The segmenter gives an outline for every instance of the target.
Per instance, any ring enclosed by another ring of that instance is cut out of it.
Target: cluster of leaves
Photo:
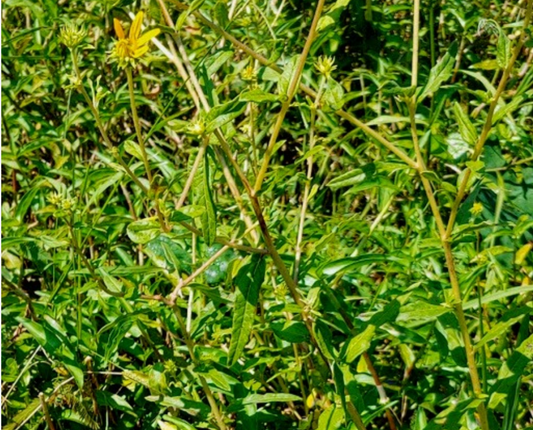
[[[302,71],[299,67],[317,4],[307,1],[240,0],[220,1],[107,0],[103,1],[4,0],[2,28],[2,416],[6,429],[251,429],[479,429],[479,403],[486,404],[491,430],[532,427],[533,289],[533,53],[530,27],[521,32],[531,0],[502,5],[486,0],[422,1],[420,33],[412,30],[413,1],[339,0],[326,4]],[[159,41],[133,68],[135,95],[146,152],[139,141],[125,73],[109,58],[114,44],[113,18],[125,21],[142,9],[150,26],[162,29]],[[480,373],[482,394],[474,399],[461,320],[437,221],[423,185],[428,180],[445,220],[450,216],[466,173],[466,197],[460,200],[450,241],[469,336]],[[413,127],[427,168],[422,175],[382,144],[384,140],[416,161]],[[60,29],[79,27],[79,46],[68,49],[60,38]],[[417,86],[410,85],[414,38],[420,41]],[[271,147],[268,142],[280,119],[279,135]],[[355,128],[351,116],[367,125]],[[512,50],[524,41],[515,59]],[[494,114],[487,113],[496,96]]]

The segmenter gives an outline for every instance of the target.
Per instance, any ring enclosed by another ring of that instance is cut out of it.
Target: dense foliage
[[[397,0],[197,0],[184,3],[174,0],[3,0],[2,23],[2,417],[4,429],[336,429],[524,429],[533,427],[533,322],[533,48],[531,20],[533,1]]]

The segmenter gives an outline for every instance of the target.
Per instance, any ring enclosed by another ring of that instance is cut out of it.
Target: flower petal
[[[130,40],[134,41],[138,38],[141,31],[141,27],[143,18],[143,12],[141,11],[139,12],[138,12],[133,21],[130,28],[129,36]]]
[[[146,44],[145,46],[137,48],[132,54],[133,58],[138,58],[145,54],[148,50],[149,48]]]
[[[141,36],[137,41],[138,46],[141,46],[145,44],[160,33],[160,29],[156,28],[156,29],[151,30],[141,35]]]
[[[118,19],[114,18],[114,27],[116,34],[120,40],[125,38],[125,34],[120,21]]]

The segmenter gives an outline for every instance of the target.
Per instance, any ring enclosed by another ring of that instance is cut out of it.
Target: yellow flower
[[[132,63],[144,55],[148,50],[148,42],[160,33],[160,29],[152,29],[141,36],[141,27],[143,16],[143,12],[139,12],[135,17],[130,28],[128,37],[127,37],[119,20],[114,19],[114,26],[118,39],[113,50],[112,56],[118,58],[119,66],[123,68]]]
[[[481,203],[477,202],[475,202],[470,210],[470,212],[474,217],[480,215],[483,211],[483,206]]]

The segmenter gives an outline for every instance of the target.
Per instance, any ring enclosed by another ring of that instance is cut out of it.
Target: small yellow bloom
[[[148,42],[160,33],[160,29],[152,29],[141,36],[141,26],[143,18],[143,12],[139,12],[135,17],[130,28],[128,37],[127,37],[119,20],[114,19],[114,26],[118,39],[113,50],[112,56],[118,58],[119,66],[123,68],[132,63],[144,55],[148,50]]]
[[[473,216],[477,216],[481,214],[483,210],[483,206],[481,203],[477,202],[475,202],[470,210],[470,212]]]

